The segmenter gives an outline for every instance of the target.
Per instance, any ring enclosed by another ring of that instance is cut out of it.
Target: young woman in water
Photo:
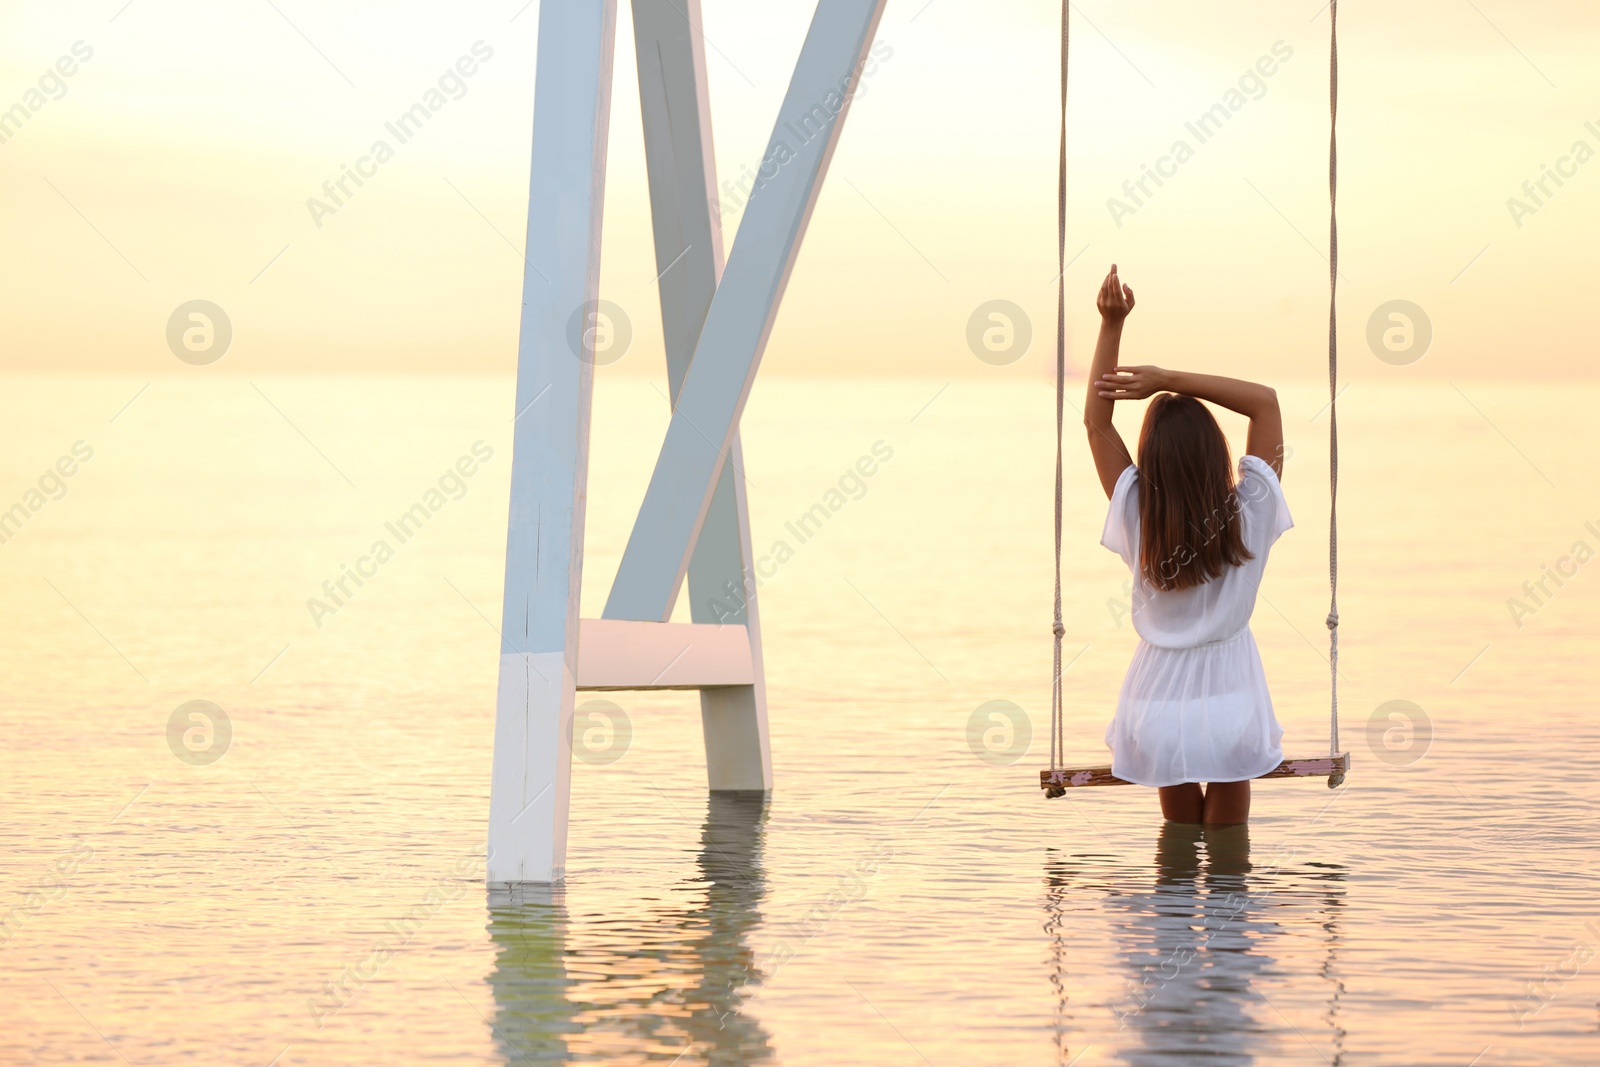
[[[1282,731],[1275,717],[1259,653],[1248,626],[1270,547],[1293,524],[1281,489],[1282,423],[1275,390],[1252,382],[1149,366],[1118,366],[1123,323],[1134,306],[1134,295],[1112,266],[1097,297],[1102,323],[1091,369],[1084,413],[1090,447],[1101,482],[1111,502],[1101,544],[1120,555],[1133,572],[1133,622],[1140,639],[1104,740],[1113,751],[1113,774],[1134,783],[1158,788],[1164,818],[1183,823],[1234,824],[1248,821],[1251,780],[1280,764]],[[1115,401],[1151,398],[1139,437],[1136,465],[1111,419]],[[1247,445],[1234,480],[1227,439],[1203,401],[1215,403],[1249,418]]]

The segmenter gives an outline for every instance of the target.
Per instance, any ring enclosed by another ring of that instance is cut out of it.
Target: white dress
[[[1119,475],[1101,542],[1122,557],[1134,574],[1132,618],[1140,640],[1120,692],[1116,713],[1103,738],[1113,754],[1112,772],[1118,777],[1145,786],[1167,786],[1188,782],[1239,781],[1257,777],[1282,762],[1282,730],[1276,719],[1257,647],[1248,625],[1271,546],[1293,524],[1279,480],[1269,464],[1248,454],[1240,459],[1237,495],[1244,543],[1254,558],[1197,587],[1176,591],[1155,590],[1139,575],[1139,474],[1131,464]]]

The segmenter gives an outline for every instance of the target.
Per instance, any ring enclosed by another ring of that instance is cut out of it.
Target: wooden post
[[[670,397],[675,405],[723,270],[723,249],[699,0],[633,0],[637,63]],[[687,568],[692,622],[743,626],[748,630],[754,679],[752,685],[701,689],[702,723],[711,790],[771,790],[772,778],[754,575],[740,441],[736,427],[730,445],[730,462],[723,467]],[[606,618],[628,618],[607,610]]]
[[[491,884],[561,882],[564,874],[570,775],[569,727],[574,705],[593,362],[593,332],[570,329],[597,297],[615,24],[615,0],[564,0],[540,5],[529,205],[518,366],[501,650],[489,821],[487,879]]]

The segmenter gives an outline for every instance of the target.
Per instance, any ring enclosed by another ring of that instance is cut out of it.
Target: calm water
[[[12,505],[81,440],[91,452],[0,549],[5,744],[0,772],[0,1062],[178,1063],[1181,1064],[1600,1064],[1600,897],[1595,893],[1598,724],[1591,713],[1600,575],[1582,566],[1533,602],[1521,591],[1583,542],[1600,550],[1594,389],[1405,384],[1397,371],[1355,383],[1343,399],[1343,740],[1356,766],[1342,791],[1309,781],[1261,785],[1248,834],[1163,831],[1147,790],[1096,790],[1045,803],[1035,786],[1048,735],[1050,395],[1040,383],[763,381],[754,391],[745,434],[756,542],[763,552],[879,441],[894,454],[762,588],[777,788],[770,798],[707,798],[693,695],[614,694],[633,731],[620,759],[575,763],[569,884],[557,892],[487,895],[482,884],[511,414],[510,381],[317,379],[8,380],[0,395],[0,509]],[[1285,484],[1299,524],[1276,548],[1254,625],[1293,753],[1326,746],[1325,413],[1310,386],[1282,389],[1292,447]],[[1074,760],[1101,760],[1099,738],[1132,643],[1117,559],[1095,546],[1104,505],[1077,443],[1069,493],[1068,745]],[[665,403],[648,382],[601,376],[594,433],[585,614],[598,614],[665,423]],[[307,605],[480,440],[493,456],[347,603],[316,621]],[[232,724],[225,756],[204,766],[175,756],[168,720],[188,700],[214,701]],[[974,710],[1002,699],[1023,710],[1012,735]],[[1411,701],[1410,726],[1379,706]]]

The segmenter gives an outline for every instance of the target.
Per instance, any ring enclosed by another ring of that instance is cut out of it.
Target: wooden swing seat
[[[1335,756],[1330,756],[1285,760],[1272,770],[1257,779],[1282,778],[1330,778],[1330,788],[1339,786],[1350,767],[1350,756],[1347,751]],[[1085,768],[1069,768],[1059,771],[1062,781],[1053,784],[1051,770],[1040,771],[1040,787],[1048,791],[1055,785],[1059,787],[1113,786],[1134,784],[1113,775],[1110,766]]]

